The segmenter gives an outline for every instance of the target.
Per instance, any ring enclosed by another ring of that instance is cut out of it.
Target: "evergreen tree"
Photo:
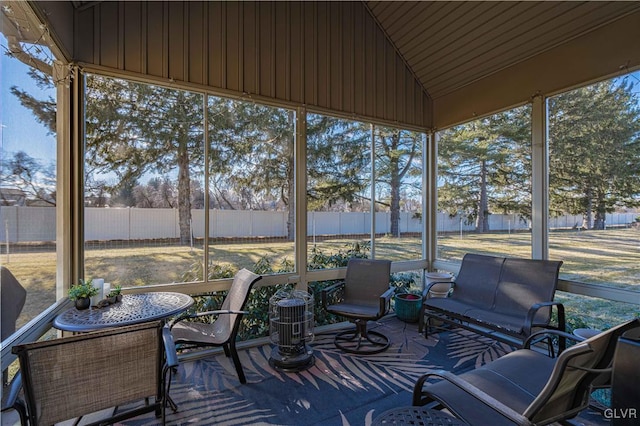
[[[209,103],[211,152],[210,159],[210,188],[213,192],[212,196],[220,207],[235,209],[278,210],[285,209],[289,212],[287,224],[289,238],[293,239],[295,212],[291,203],[294,198],[294,111],[253,104],[255,103],[212,98]]]
[[[530,135],[529,108],[523,107],[474,121],[468,124],[457,126],[443,133],[439,145],[438,177],[441,182],[439,189],[439,208],[447,212],[452,216],[459,214],[465,216],[468,223],[475,223],[476,232],[489,232],[489,215],[493,212],[518,214],[522,217],[530,217]]]
[[[390,212],[390,235],[394,237],[400,237],[401,190],[408,185],[418,189],[422,186],[421,173],[422,134],[394,128],[376,127],[375,132],[376,182],[381,183],[388,188],[387,200],[375,200],[379,202],[386,202]]]
[[[191,204],[190,193],[192,169],[203,170],[204,143],[203,138],[203,96],[194,93],[122,80],[88,75],[86,87],[86,166],[97,172],[114,173],[119,177],[112,189],[119,189],[119,184],[137,180],[149,172],[163,175],[177,172],[177,204],[181,244],[189,244],[191,232]]]
[[[329,117],[324,115],[308,114],[307,119],[307,209],[311,211],[335,209],[341,211],[363,211],[363,201],[370,200],[370,195],[363,192],[370,187],[370,132],[363,123]],[[370,210],[367,203],[364,212]]]
[[[583,218],[582,227],[589,229],[603,229],[605,225],[605,214],[613,211],[620,206],[631,207],[640,205],[640,109],[637,96],[633,94],[633,85],[626,79],[610,80],[559,95],[549,100],[550,166],[550,198],[551,210],[558,213],[581,214]]]

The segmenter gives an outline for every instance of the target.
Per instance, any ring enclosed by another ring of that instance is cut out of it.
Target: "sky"
[[[20,61],[6,55],[8,43],[4,36],[0,32],[0,124],[1,137],[0,148],[0,156],[11,156],[21,150],[44,164],[55,162],[56,150],[55,136],[51,135],[43,124],[37,122],[32,115],[30,110],[21,105],[17,97],[10,93],[11,86],[16,86],[33,94],[40,99],[46,99],[50,96],[55,98],[55,90],[44,91],[37,87],[34,81],[27,75],[28,67]],[[629,76],[635,84],[634,93],[640,93],[640,71],[636,71]]]
[[[48,134],[48,129],[42,124],[35,120],[30,110],[21,105],[17,97],[10,92],[11,86],[16,86],[30,93],[34,94],[41,99],[46,99],[50,96],[55,98],[55,90],[45,91],[41,90],[27,74],[29,67],[17,59],[6,56],[7,46],[7,40],[0,33],[0,108],[1,137],[0,156],[12,155],[18,151],[22,151],[46,164],[55,160],[56,152],[56,141],[54,135]]]

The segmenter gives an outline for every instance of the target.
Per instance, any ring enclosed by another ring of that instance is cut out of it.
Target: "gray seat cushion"
[[[524,327],[526,314],[526,310],[524,315],[518,315],[507,313],[501,313],[493,311],[480,310],[476,309],[470,309],[464,314],[480,324],[485,323],[495,328],[500,328],[515,334],[520,334],[524,333]]]
[[[477,307],[466,302],[462,302],[451,298],[431,298],[423,301],[424,306],[427,308],[434,308],[438,310],[442,310],[447,312],[456,314],[461,315],[467,315],[467,312]]]
[[[529,350],[520,350],[501,357],[498,362],[489,363],[481,368],[460,375],[461,378],[518,412],[522,413],[542,390],[546,384],[554,368],[555,360],[537,352]],[[485,405],[479,404],[476,399],[449,382],[443,381],[428,386],[429,394],[437,395],[436,399],[456,409],[455,415],[460,417],[470,424],[480,424],[477,420],[482,419],[482,424],[495,426],[502,425],[513,425],[513,423]],[[535,366],[535,371],[531,371],[531,366]]]

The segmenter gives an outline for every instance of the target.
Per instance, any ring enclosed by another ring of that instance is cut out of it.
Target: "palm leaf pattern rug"
[[[333,343],[333,333],[316,335],[312,345],[316,362],[313,366],[301,372],[289,373],[276,370],[269,365],[271,344],[240,351],[240,356],[248,384],[240,385],[231,359],[221,354],[205,359],[181,364],[172,381],[170,395],[180,408],[174,413],[167,409],[167,424],[174,425],[337,425],[343,426],[368,425],[384,411],[395,407],[411,405],[413,383],[428,369],[444,369],[457,374],[475,368],[500,356],[511,350],[509,346],[460,330],[430,334],[428,339],[418,333],[416,324],[407,324],[391,316],[368,326],[392,338],[392,346],[385,352],[367,356],[348,354],[336,348]],[[151,414],[122,423],[126,425],[143,426],[158,424],[158,419]]]

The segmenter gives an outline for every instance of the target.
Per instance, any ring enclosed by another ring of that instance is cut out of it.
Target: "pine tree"
[[[475,223],[475,232],[489,232],[489,215],[494,212],[519,214],[523,218],[530,217],[530,195],[531,191],[530,170],[530,135],[529,108],[523,107],[474,121],[468,124],[457,126],[443,133],[439,145],[438,171],[441,184],[439,188],[439,208],[447,212],[452,216],[459,214],[465,216],[468,223]]]
[[[390,213],[390,235],[394,237],[400,237],[401,189],[407,185],[411,185],[416,189],[422,186],[421,173],[422,134],[394,128],[376,127],[375,133],[376,175],[376,182],[381,183],[388,188],[388,198],[387,202]],[[384,200],[375,200],[379,202]]]
[[[637,97],[633,92],[633,84],[626,79],[610,80],[559,95],[549,100],[550,134],[550,202],[552,211],[560,213],[579,214],[583,216],[582,227],[589,229],[603,229],[605,225],[605,214],[613,211],[620,206],[632,207],[640,205],[640,110]]]

